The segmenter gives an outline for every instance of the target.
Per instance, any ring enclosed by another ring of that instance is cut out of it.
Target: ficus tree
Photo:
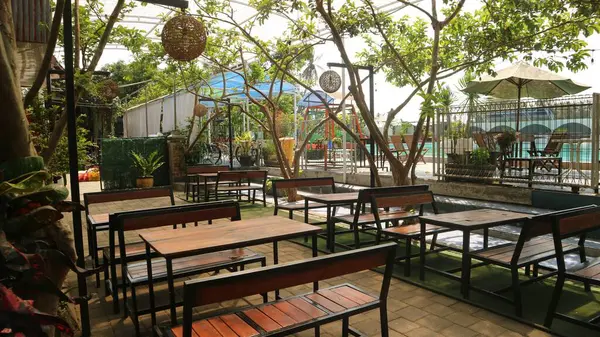
[[[501,60],[514,61],[521,58],[556,71],[565,68],[575,71],[585,68],[584,60],[589,55],[584,38],[600,31],[600,4],[583,0],[553,1],[518,1],[506,0],[477,2],[476,9],[465,9],[465,0],[411,2],[403,0],[397,1],[418,16],[390,14],[377,8],[372,0],[342,1],[307,0],[256,0],[250,2],[263,22],[274,16],[288,18],[292,24],[313,27],[324,27],[325,37],[336,46],[342,60],[349,68],[350,91],[365,123],[375,141],[390,164],[395,184],[411,184],[410,173],[416,164],[424,144],[423,130],[428,130],[434,111],[444,101],[435,84],[463,71],[469,71],[475,74],[493,73],[494,62]],[[385,73],[387,81],[399,87],[411,87],[412,91],[400,104],[389,113],[382,129],[378,127],[371,115],[359,71],[354,65],[368,64]],[[408,156],[404,162],[398,159],[388,147],[388,130],[393,121],[416,96],[423,99],[421,112]],[[366,43],[366,48],[356,55],[351,54],[344,43],[345,38],[357,39]]]
[[[307,91],[317,95],[309,76],[303,76],[307,65],[312,63],[315,46],[323,43],[325,39],[313,39],[316,35],[316,26],[307,20],[290,20],[276,37],[264,40],[253,34],[253,30],[263,24],[267,17],[261,12],[242,23],[236,20],[230,2],[226,1],[197,2],[199,16],[207,22],[221,26],[220,30],[228,32],[227,38],[220,41],[213,40],[213,44],[203,57],[222,71],[229,71],[238,74],[244,81],[243,93],[252,104],[257,107],[262,116],[257,116],[246,111],[248,116],[270,135],[275,147],[275,152],[283,178],[299,177],[300,171],[300,159],[309,140],[314,133],[330,119],[347,131],[351,131],[349,127],[337,117],[343,105],[332,106],[322,97],[322,102],[328,113],[307,131],[304,139],[299,139],[294,151],[293,158],[286,158],[278,133],[277,116],[281,109],[282,98],[284,94],[281,89],[285,81],[293,83]],[[375,167],[372,158],[358,136],[352,133],[356,141],[366,154],[367,160]],[[260,90],[256,87],[260,84],[268,83],[268,90]]]

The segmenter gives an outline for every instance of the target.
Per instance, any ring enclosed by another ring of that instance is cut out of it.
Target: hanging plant
[[[206,29],[203,23],[190,15],[179,15],[169,20],[164,27],[161,36],[162,44],[167,54],[176,60],[183,61],[190,61],[200,56],[205,50],[207,39]]]

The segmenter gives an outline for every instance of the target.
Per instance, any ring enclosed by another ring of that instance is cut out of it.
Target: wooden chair
[[[374,230],[378,230],[376,226],[374,227],[370,225],[376,225],[376,220],[374,212],[365,212],[367,204],[372,209],[371,198],[375,194],[379,195],[396,194],[405,192],[428,191],[429,185],[413,185],[411,186],[397,186],[391,187],[369,188],[360,190],[354,214],[331,217],[334,223],[344,223],[349,225],[354,234],[354,248],[358,248],[362,245],[374,242],[360,242],[360,232],[366,232]],[[401,210],[399,211],[388,211],[380,214],[380,218],[384,221],[396,221],[404,219],[410,214]]]
[[[407,150],[406,148],[405,153],[410,153],[410,148],[412,145],[414,137],[413,135],[403,135],[404,141],[407,145]],[[416,162],[421,161],[425,164],[427,163],[426,162],[424,158],[425,154],[427,153],[429,149],[427,148],[423,148],[421,152],[416,159]],[[417,146],[417,150],[421,146],[420,141]]]
[[[390,140],[393,146],[394,146],[394,151],[392,152],[395,152],[399,160],[404,161],[408,156],[408,154],[403,144],[403,139],[401,135],[392,135],[391,137],[390,135]]]
[[[234,193],[238,200],[241,202],[242,192],[248,191],[248,201],[250,201],[254,204],[256,200],[262,201],[265,208],[266,206],[266,189],[267,171],[261,170],[250,170],[248,171],[222,171],[218,172],[215,188],[215,199],[219,201],[219,196],[230,196],[231,193]],[[256,191],[262,191],[263,196],[262,199],[256,199]]]
[[[111,261],[117,261],[117,246],[115,242],[115,232],[118,236],[119,242],[118,248],[123,282],[123,298],[125,309],[125,317],[130,316],[136,329],[136,336],[139,336],[139,315],[150,314],[151,309],[139,309],[135,288],[149,284],[148,267],[145,255],[127,256],[128,248],[125,243],[125,233],[129,231],[137,231],[178,224],[195,223],[202,221],[212,221],[218,219],[228,219],[236,221],[241,219],[239,204],[233,201],[225,201],[172,207],[159,209],[118,213],[111,215],[110,246]],[[172,274],[174,278],[180,278],[227,269],[235,271],[239,268],[243,269],[246,264],[258,263],[266,267],[266,259],[264,255],[256,253],[249,249],[243,248],[174,259],[172,263]],[[152,283],[167,281],[167,267],[163,258],[153,258],[152,263]],[[168,309],[170,304],[155,306],[155,312]],[[118,290],[113,293],[114,305],[118,308]],[[112,275],[116,275],[116,263],[111,263]],[[127,287],[131,292],[131,305],[127,300]]]
[[[90,212],[90,205],[111,202],[134,200],[143,199],[164,197],[168,197],[171,205],[175,205],[173,190],[171,186],[157,187],[145,189],[135,189],[112,191],[93,192],[84,194],[84,202],[86,218],[88,243],[88,248],[93,264],[94,268],[100,265],[99,260],[98,251],[108,247],[98,247],[97,236],[97,232],[106,231],[109,229],[109,223],[108,214],[101,214],[102,221],[97,221]],[[100,275],[96,274],[96,286],[99,287],[100,281]]]
[[[225,165],[220,166],[206,165],[197,165],[195,166],[188,166],[186,169],[186,175],[185,188],[186,200],[189,200],[189,194],[192,193],[192,200],[195,201],[196,199],[196,195],[200,193],[199,188],[199,179],[198,174],[207,173],[216,173],[220,171],[229,171],[229,166]],[[213,181],[211,182],[207,182],[208,185],[214,186],[215,182]]]
[[[191,281],[186,281],[184,285],[184,302],[183,325],[172,327],[156,328],[160,336],[183,337],[201,336],[210,337],[233,336],[287,336],[309,329],[315,329],[315,336],[320,336],[320,326],[335,321],[342,321],[342,337],[361,335],[349,326],[349,318],[376,309],[380,312],[381,336],[388,337],[387,298],[392,273],[395,244],[387,244],[346,252],[333,254],[295,262]],[[198,320],[193,320],[193,307],[223,302],[290,287],[301,285],[313,282],[313,292],[259,305],[231,309],[225,312],[210,312]],[[386,266],[379,295],[373,295],[351,284],[342,284],[323,289],[319,289],[319,281],[377,267],[382,265]]]
[[[574,214],[589,207],[579,208],[559,211],[531,217],[525,223],[522,228],[517,242],[471,252],[470,255],[475,259],[491,264],[503,267],[511,270],[512,278],[511,287],[494,291],[483,291],[515,304],[515,313],[518,317],[522,317],[522,311],[521,286],[554,276],[558,272],[552,272],[539,276],[537,270],[538,263],[557,257],[552,238],[547,236],[552,230],[553,219],[560,215]],[[582,240],[578,245],[563,243],[562,249],[563,253],[579,252],[581,261],[585,261],[585,251]],[[523,282],[519,281],[519,269],[528,268],[533,265],[533,277]],[[513,293],[513,300],[499,294],[512,288]]]
[[[287,189],[310,188],[317,188],[325,189],[330,193],[335,193],[335,182],[333,177],[322,177],[318,178],[306,178],[284,179],[276,179],[272,180],[272,187],[274,199],[274,215],[277,215],[279,210],[287,210],[289,219],[293,219],[293,211],[304,210],[304,222],[308,224],[308,210],[306,209],[304,200],[292,202],[284,201],[286,202],[279,202],[279,197],[282,191]],[[325,207],[324,204],[313,202],[309,202],[308,209],[313,209]]]
[[[568,133],[560,132],[553,132],[548,140],[547,144],[542,150],[538,150],[535,148],[535,142],[531,142],[534,146],[531,150],[528,150],[528,152],[531,157],[542,157],[547,159],[534,162],[534,168],[541,168],[546,170],[549,172],[554,168],[559,169],[562,163],[562,159],[560,156],[564,143],[563,141],[569,137]]]
[[[561,296],[565,280],[570,280],[583,283],[586,291],[591,291],[590,284],[596,286],[600,286],[600,259],[596,258],[589,261],[585,260],[585,255],[582,255],[582,262],[567,269],[564,256],[565,252],[562,244],[562,240],[573,237],[579,237],[579,245],[584,249],[587,234],[593,231],[600,229],[600,207],[593,205],[593,206],[576,211],[556,215],[550,218],[551,226],[546,227],[546,231],[551,231],[553,237],[558,269],[558,275],[553,294],[544,323],[546,327],[550,328],[555,317],[559,318],[574,324],[580,325],[600,331],[599,320],[598,316],[586,321],[579,320],[567,315],[556,312],[557,307]]]
[[[395,194],[387,193],[373,193],[371,196],[371,206],[377,228],[376,244],[380,243],[383,237],[396,241],[404,240],[406,247],[404,256],[397,257],[395,261],[400,261],[404,262],[404,274],[408,277],[411,273],[411,258],[416,257],[420,257],[418,253],[412,255],[412,242],[420,239],[421,235],[420,224],[410,220],[416,220],[420,216],[424,214],[424,206],[429,205],[433,210],[434,214],[438,214],[438,211],[432,191],[413,190]],[[433,235],[429,252],[439,251],[448,248],[435,249],[437,237],[439,233],[447,232],[451,230],[442,227],[431,225],[427,225],[425,235]],[[390,219],[388,214],[396,214],[397,219]],[[419,212],[411,212],[406,208],[413,207]],[[406,222],[400,225],[399,220]],[[393,226],[387,226],[391,223]]]

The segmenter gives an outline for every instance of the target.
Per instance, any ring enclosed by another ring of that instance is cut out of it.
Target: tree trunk
[[[28,123],[22,101],[16,61],[16,43],[14,35],[11,4],[10,0],[0,0],[0,102],[2,102],[2,111],[0,114],[0,124],[3,130],[0,134],[0,163],[12,159],[34,155],[35,153],[28,128]]]

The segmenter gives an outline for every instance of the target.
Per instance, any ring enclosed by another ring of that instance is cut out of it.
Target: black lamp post
[[[357,69],[362,70],[367,70],[369,73],[369,79],[370,87],[369,85],[370,101],[370,108],[369,106],[371,117],[374,119],[374,67],[370,65],[368,66],[353,66]],[[373,139],[372,133],[370,131],[369,142],[369,146],[370,152],[375,161],[375,145]],[[328,67],[335,67],[347,69],[348,65],[341,63],[327,63]],[[375,177],[372,168],[370,170],[370,186],[375,188]]]
[[[80,205],[80,191],[78,181],[78,158],[77,147],[75,99],[74,72],[74,61],[72,18],[72,12],[71,1],[68,0],[63,11],[63,21],[65,82],[67,122],[69,158],[69,166],[71,194],[71,201]],[[73,220],[73,228],[75,248],[77,256],[77,265],[82,268],[85,268],[84,250],[81,214],[78,210],[72,212]],[[89,316],[89,308],[86,301],[81,301],[80,308],[82,336],[84,337],[91,336],[91,332]],[[188,1],[180,0],[148,0],[147,3],[153,3],[181,8],[188,8]],[[86,277],[82,275],[78,275],[78,296],[82,298],[87,297],[87,290]]]

